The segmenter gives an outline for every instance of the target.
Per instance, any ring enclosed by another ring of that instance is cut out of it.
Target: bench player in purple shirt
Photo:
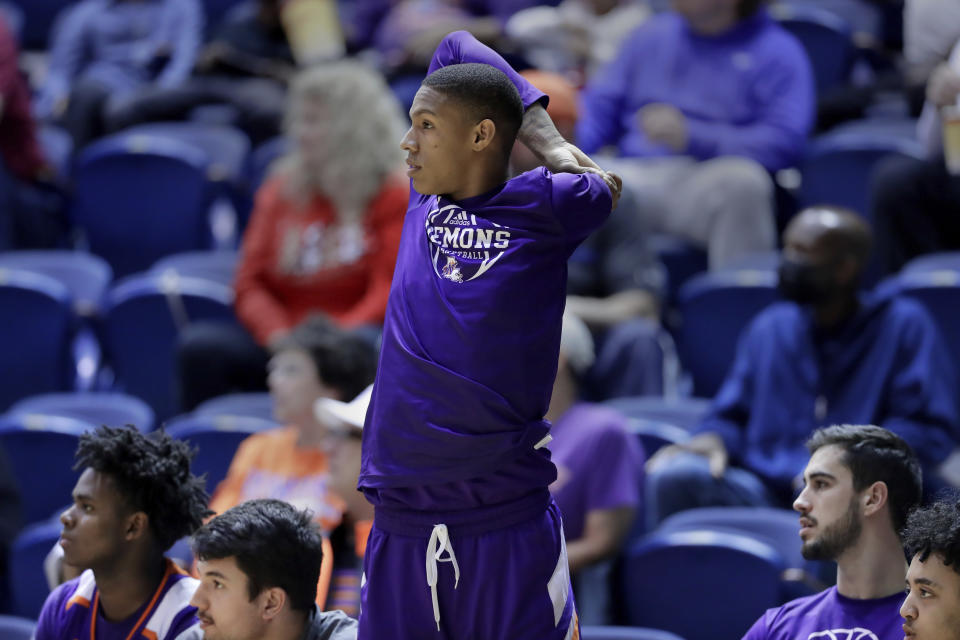
[[[73,491],[73,505],[60,516],[64,528],[60,539],[65,563],[85,570],[79,577],[63,583],[49,595],[41,611],[33,640],[176,640],[197,622],[194,608],[189,603],[198,582],[162,555],[176,540],[193,532],[202,523],[208,499],[201,480],[190,473],[190,450],[186,443],[174,440],[161,431],[147,436],[130,427],[122,428],[103,427],[81,436],[76,456],[77,468],[84,469]]]
[[[905,545],[912,558],[906,578],[906,596],[900,610],[904,619],[903,630],[906,640],[960,640],[960,494],[952,494],[929,506],[912,512],[903,534]]]
[[[413,185],[385,320],[381,358],[365,426],[359,486],[376,510],[365,558],[359,639],[498,638],[576,639],[579,633],[571,591],[559,512],[547,489],[557,474],[546,447],[550,425],[544,419],[556,370],[566,282],[566,261],[575,247],[607,218],[619,193],[619,178],[603,172],[558,134],[544,108],[546,96],[524,80],[497,55],[464,32],[454,32],[442,41],[410,110],[412,125],[402,140]],[[542,159],[546,166],[508,180],[508,157],[516,137]]]
[[[903,527],[909,512],[920,500],[922,488],[919,462],[910,448],[900,437],[881,427],[841,425],[818,429],[806,444],[812,455],[804,472],[805,487],[794,503],[794,509],[800,513],[800,533],[804,558],[837,561],[837,585],[817,594],[797,599],[766,612],[744,636],[745,640],[903,640],[900,614],[906,565],[899,532]]]

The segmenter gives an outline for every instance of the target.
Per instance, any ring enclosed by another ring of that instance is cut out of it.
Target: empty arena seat
[[[660,535],[655,534],[630,546],[624,557],[621,576],[622,607],[627,624],[667,630],[690,640],[739,640],[764,610],[782,603],[780,579],[785,566],[782,557],[770,546],[746,536],[712,531],[685,531]]]
[[[678,303],[682,321],[677,334],[677,345],[682,365],[691,374],[694,396],[712,397],[720,387],[734,358],[739,334],[759,312],[778,298],[776,273],[768,270],[741,269],[714,271],[697,276],[684,285],[679,294]]]
[[[49,276],[31,271],[0,267],[0,412],[16,400],[40,392],[68,390],[72,383],[70,346],[74,327],[73,300],[67,287]]]
[[[0,416],[0,444],[10,462],[15,480],[26,498],[22,503],[23,522],[32,523],[45,520],[60,506],[69,502],[72,491],[80,472],[73,469],[75,454],[80,434],[96,427],[92,423],[62,416],[6,416]]]
[[[18,535],[11,546],[9,571],[13,590],[13,611],[16,615],[34,619],[38,617],[46,598],[50,593],[43,567],[44,559],[59,539],[62,528],[58,518],[54,516],[26,528]],[[0,637],[6,638],[1,631]],[[66,504],[61,500],[61,506]]]
[[[211,248],[213,240],[209,212],[220,191],[219,183],[208,174],[214,162],[197,146],[170,137],[154,134],[120,132],[95,142],[83,150],[77,158],[74,174],[74,194],[71,212],[75,223],[82,230],[91,251],[107,260],[118,277],[147,269],[161,257],[179,252]]]
[[[107,296],[104,326],[104,345],[115,373],[118,389],[141,398],[148,403],[160,420],[165,419],[178,412],[175,363],[177,342],[180,331],[193,321],[202,320],[235,323],[232,290],[223,284],[198,278],[180,277],[173,272],[139,274],[125,279],[112,288]]]
[[[67,392],[32,396],[19,401],[10,408],[8,414],[12,416],[62,416],[76,419],[97,425],[103,424],[114,427],[133,425],[143,432],[153,430],[155,418],[152,409],[143,401],[136,397],[121,393],[111,392]]]

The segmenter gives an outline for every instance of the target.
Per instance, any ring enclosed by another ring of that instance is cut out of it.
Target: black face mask
[[[830,278],[830,266],[817,266],[787,258],[782,258],[778,270],[779,281],[778,286],[781,295],[786,299],[802,305],[815,305],[830,298],[834,292],[834,286]]]

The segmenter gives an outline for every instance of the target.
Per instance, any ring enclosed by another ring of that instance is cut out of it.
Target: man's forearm
[[[566,142],[562,135],[560,134],[546,110],[540,103],[535,103],[526,110],[518,135],[518,139],[541,159],[547,149],[559,146]]]

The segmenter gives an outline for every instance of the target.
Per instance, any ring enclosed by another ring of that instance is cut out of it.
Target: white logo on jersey
[[[867,629],[857,627],[852,629],[836,629],[810,633],[807,640],[813,640],[819,638],[826,640],[879,640],[877,636]]]
[[[511,231],[497,224],[477,217],[454,205],[439,207],[438,203],[428,214],[425,221],[425,232],[431,245],[431,255],[436,275],[451,282],[462,283],[476,279],[492,267],[503,255],[510,245]]]

